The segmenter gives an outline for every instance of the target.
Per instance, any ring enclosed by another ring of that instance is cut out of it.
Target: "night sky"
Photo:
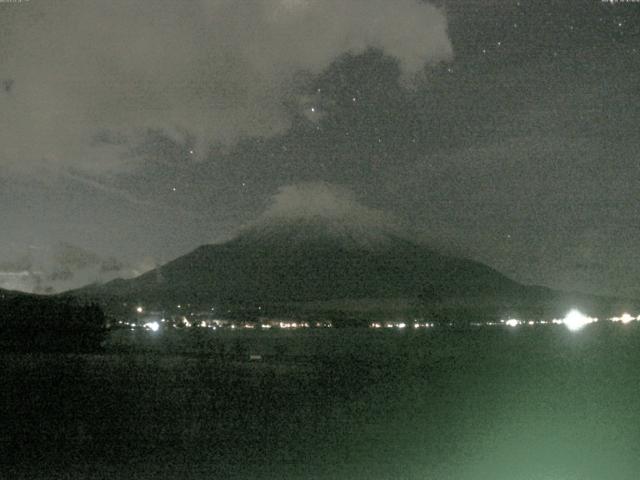
[[[139,273],[201,245],[226,239],[276,204],[293,209],[313,201],[320,207],[384,213],[402,223],[410,234],[447,251],[481,260],[519,281],[569,290],[639,296],[640,271],[638,202],[640,173],[640,2],[451,0],[428,4],[414,0],[233,0],[55,1],[33,0],[0,4],[0,288],[60,290],[98,279]]]

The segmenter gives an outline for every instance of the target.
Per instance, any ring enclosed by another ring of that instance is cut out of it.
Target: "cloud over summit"
[[[214,0],[68,1],[62,2],[25,2],[19,5],[0,4],[0,29],[3,35],[0,45],[0,78],[4,87],[0,91],[0,163],[31,172],[43,164],[57,168],[73,167],[92,173],[119,171],[135,162],[130,149],[149,128],[163,131],[202,157],[211,143],[232,143],[241,136],[270,136],[286,130],[292,120],[284,105],[292,96],[291,83],[298,72],[319,73],[343,53],[360,53],[369,47],[378,48],[398,60],[404,80],[409,82],[428,64],[451,57],[445,14],[431,5],[417,0],[268,0],[254,1]],[[118,132],[125,142],[105,142],[103,132]]]
[[[308,220],[317,220],[380,228],[397,228],[396,220],[387,212],[369,207],[361,203],[352,191],[344,187],[322,182],[310,182],[281,187],[272,198],[269,206],[262,216],[259,221],[265,223],[283,221]]]

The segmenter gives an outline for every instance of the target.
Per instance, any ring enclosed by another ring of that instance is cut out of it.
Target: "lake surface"
[[[418,331],[318,330],[252,332],[218,332],[215,338],[189,338],[191,354],[161,353],[164,340],[150,337],[138,341],[148,351],[97,355],[1,355],[3,376],[0,445],[4,478],[42,478],[205,479],[216,478],[518,480],[637,479],[640,475],[640,324],[598,323],[572,333],[563,326],[501,327],[458,330],[439,328]],[[240,359],[251,354],[262,354],[266,360],[251,363],[220,354],[236,351]]]

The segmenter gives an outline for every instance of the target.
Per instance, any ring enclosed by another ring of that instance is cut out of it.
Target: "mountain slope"
[[[519,284],[486,265],[471,260],[443,255],[390,229],[341,220],[312,217],[263,222],[248,229],[226,243],[203,246],[137,278],[89,286],[67,294],[98,302],[113,313],[130,311],[130,305],[141,302],[150,308],[174,308],[179,304],[190,304],[193,309],[223,306],[230,311],[271,315],[323,312],[334,312],[339,318],[344,311],[375,312],[385,315],[398,313],[422,315],[445,320],[495,320],[511,315],[527,318],[557,318],[565,315],[569,308],[580,308],[594,316],[611,316],[639,306],[638,302],[576,293],[570,294],[542,287]]]
[[[209,304],[220,302],[249,304],[269,302],[279,303],[371,298],[411,298],[434,301],[449,297],[510,296],[520,293],[524,287],[489,267],[473,261],[442,255],[422,245],[409,240],[390,230],[355,226],[345,222],[310,219],[263,224],[248,229],[232,240],[222,244],[203,246],[157,269],[131,280],[119,280],[83,289],[79,293],[93,296],[143,300],[148,302]]]

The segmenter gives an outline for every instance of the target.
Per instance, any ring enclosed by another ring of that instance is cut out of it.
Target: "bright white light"
[[[623,313],[622,316],[618,317],[614,317],[610,320],[612,320],[615,322],[621,322],[626,324],[627,323],[632,322],[636,319],[627,313]]]
[[[521,323],[519,320],[515,319],[509,319],[504,322],[505,324],[506,325],[510,327],[517,327]]]
[[[153,321],[155,322],[149,322],[144,324],[145,328],[146,328],[154,332],[156,332],[159,330],[160,326],[158,323],[159,322]]]
[[[144,310],[142,306],[138,306],[136,309],[137,313],[143,313]]]
[[[569,330],[574,331],[580,330],[582,328],[586,325],[597,320],[586,316],[577,310],[571,310],[565,317],[563,321],[564,324]]]
[[[406,327],[406,324],[404,323],[400,323],[396,326],[401,329],[402,329]]]

